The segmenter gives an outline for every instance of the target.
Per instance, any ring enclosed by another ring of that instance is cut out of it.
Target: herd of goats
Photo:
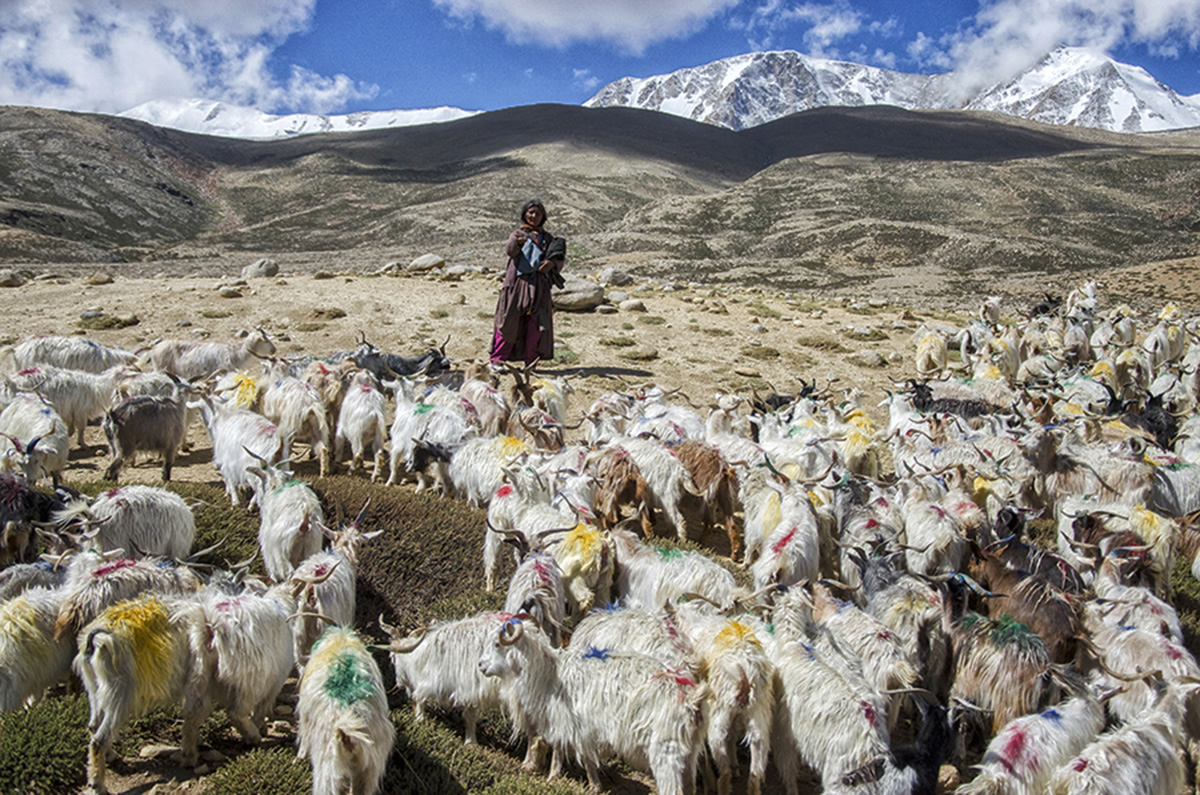
[[[503,609],[404,632],[382,622],[396,679],[421,719],[429,707],[460,712],[471,744],[480,714],[501,709],[528,747],[524,766],[558,775],[575,763],[600,790],[600,764],[614,757],[651,774],[659,793],[762,791],[770,761],[789,794],[816,775],[825,793],[1177,793],[1193,785],[1200,751],[1200,672],[1172,600],[1172,574],[1181,555],[1200,579],[1200,342],[1176,306],[1148,319],[1126,306],[1102,307],[1093,282],[1011,318],[990,298],[966,327],[924,326],[914,335],[916,376],[886,396],[886,426],[869,418],[860,391],[804,384],[797,394],[718,394],[702,408],[677,390],[623,384],[571,419],[569,379],[475,365],[454,372],[442,348],[414,358],[384,353],[368,342],[325,358],[280,359],[262,329],[234,343],[165,340],[133,353],[77,337],[31,337],[4,352],[0,420],[0,710],[21,710],[76,673],[90,699],[88,787],[102,793],[114,738],[130,720],[159,707],[183,704],[182,762],[196,764],[199,725],[214,707],[224,708],[244,742],[259,742],[285,680],[298,673],[298,752],[312,762],[314,793],[377,791],[395,739],[380,668],[353,627],[359,549],[381,530],[324,516],[319,498],[290,466],[306,447],[323,476],[340,467],[389,484],[406,480],[487,509],[482,565],[488,591],[514,558]],[[192,505],[164,488],[124,484],[88,500],[60,482],[71,442],[99,418],[112,453],[109,481],[137,454],[162,456],[165,481],[198,413],[232,504],[257,507],[264,579],[247,575],[248,564],[196,574]],[[726,566],[688,544],[654,544],[655,533],[706,544],[714,527],[729,539]]]

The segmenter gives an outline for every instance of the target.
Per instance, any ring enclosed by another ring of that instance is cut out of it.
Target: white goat
[[[696,762],[701,747],[700,708],[707,688],[684,673],[671,671],[658,662],[640,654],[608,653],[601,649],[571,647],[556,652],[543,632],[528,622],[514,618],[505,623],[479,662],[482,672],[512,684],[512,705],[517,723],[526,726],[532,737],[540,734],[555,752],[556,759],[570,754],[584,765],[591,788],[599,789],[599,761],[613,753],[638,769],[649,769],[661,795],[681,795],[694,779]]]
[[[313,795],[339,795],[348,789],[356,795],[372,795],[378,791],[395,738],[395,730],[388,713],[387,700],[379,668],[363,643],[352,630],[331,626],[318,641],[299,684],[298,717],[299,756],[309,758],[313,771]]]
[[[39,336],[28,338],[14,347],[13,354],[18,370],[44,366],[50,366],[96,373],[102,372],[118,365],[132,365],[136,357],[134,353],[118,348],[111,348],[85,337],[75,336]]]
[[[60,591],[43,588],[33,588],[0,604],[0,712],[14,711],[40,698],[45,689],[61,681],[67,676],[74,653],[74,642],[72,636],[55,640],[53,630],[58,616],[62,595]]]
[[[126,550],[139,556],[159,556],[171,559],[182,559],[188,556],[195,538],[195,519],[191,509],[181,496],[160,488],[142,485],[132,485],[104,491],[89,503],[83,498],[73,500],[51,518],[62,530],[77,522],[83,524],[87,536],[100,551]]]
[[[51,405],[67,425],[68,435],[75,435],[77,447],[84,447],[84,430],[89,421],[102,417],[114,403],[117,383],[129,369],[123,364],[97,373],[51,367],[29,368],[18,372],[10,381],[18,391],[35,391]]]
[[[151,348],[147,358],[153,369],[172,373],[185,380],[192,381],[205,378],[220,371],[237,371],[245,369],[257,360],[275,355],[276,347],[264,330],[260,328],[248,335],[240,345],[226,343],[171,340],[160,341]]]
[[[511,615],[500,613],[483,613],[476,616],[438,623],[418,631],[407,637],[402,637],[397,628],[380,621],[380,625],[390,636],[389,648],[397,687],[407,692],[412,701],[416,720],[424,721],[426,706],[462,710],[466,745],[476,745],[476,726],[479,714],[502,707],[500,680],[484,675],[480,668],[480,659]]]
[[[291,473],[287,469],[261,462],[247,467],[247,473],[258,479],[255,485],[258,496],[260,522],[258,540],[266,570],[271,579],[277,583],[287,581],[302,561],[322,550],[324,515],[318,496],[304,482],[291,479]]]
[[[385,394],[367,371],[360,371],[347,387],[341,402],[337,420],[334,454],[334,462],[342,461],[345,444],[349,443],[352,457],[348,472],[353,473],[363,462],[365,450],[369,446],[373,452],[372,483],[378,480],[385,453],[384,443],[388,428],[386,420],[387,402]]]
[[[240,505],[240,491],[244,488],[253,488],[254,482],[248,476],[248,469],[258,461],[274,461],[279,453],[280,443],[276,425],[257,413],[239,409],[229,409],[221,405],[215,405],[210,398],[205,397],[200,405],[202,416],[212,441],[212,463],[224,480],[227,493],[234,507]],[[253,505],[258,500],[256,495],[251,501]]]
[[[323,399],[317,388],[298,378],[286,376],[268,384],[261,398],[262,414],[276,424],[281,444],[281,457],[290,458],[292,444],[298,438],[310,445],[310,455],[319,459],[319,476],[324,477],[328,475],[332,452],[330,431]]]
[[[48,475],[56,487],[68,462],[69,440],[66,424],[52,408],[36,397],[21,395],[0,412],[0,467],[21,472],[31,484]]]

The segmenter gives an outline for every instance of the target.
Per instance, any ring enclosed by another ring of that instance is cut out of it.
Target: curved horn
[[[510,646],[517,642],[523,634],[525,629],[523,619],[514,617],[505,622],[501,628],[498,641],[501,646]]]
[[[429,627],[422,627],[416,630],[406,638],[399,638],[395,637],[395,627],[388,627],[387,630],[392,639],[388,645],[389,651],[404,654],[414,651],[423,641],[429,630]],[[381,626],[384,626],[381,614],[380,619]]]

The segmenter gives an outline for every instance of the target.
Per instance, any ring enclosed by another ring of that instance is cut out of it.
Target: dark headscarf
[[[525,215],[528,209],[532,207],[536,207],[540,209],[542,216],[542,223],[544,224],[548,216],[544,205],[541,200],[537,198],[533,198],[525,203],[521,208],[519,215],[519,221],[523,227],[525,224]]]

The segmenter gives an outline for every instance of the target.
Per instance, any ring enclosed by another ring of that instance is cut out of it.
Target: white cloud
[[[588,91],[593,91],[600,86],[601,80],[588,69],[573,69],[573,80],[574,84]]]
[[[1011,77],[1058,45],[1089,47],[1107,51],[1122,43],[1145,45],[1159,55],[1177,54],[1200,47],[1200,0],[998,0],[981,8],[970,27],[949,37],[943,51],[960,73],[963,91],[968,92]]]
[[[796,26],[806,27],[802,39],[805,51],[811,55],[819,57],[838,57],[836,45],[839,41],[862,31],[866,16],[852,7],[847,0],[837,0],[829,4],[809,3],[789,5],[779,0],[764,0],[746,18],[732,20],[733,28],[745,31],[754,49],[772,49],[780,34]]]
[[[480,20],[486,27],[502,31],[511,41],[523,43],[531,42],[562,47],[577,41],[606,42],[625,52],[639,55],[650,45],[659,41],[683,37],[700,29],[715,16],[736,5],[739,0],[606,0],[599,2],[572,0],[434,0],[434,4],[456,19],[466,22]]]
[[[255,106],[263,110],[297,109],[324,113],[339,108],[351,99],[372,96],[378,89],[357,84],[346,75],[324,76],[294,65],[284,81],[273,77],[268,63],[278,43],[308,26],[316,0],[3,0],[0,18],[0,102],[115,113],[152,99],[168,97],[204,97]]]

